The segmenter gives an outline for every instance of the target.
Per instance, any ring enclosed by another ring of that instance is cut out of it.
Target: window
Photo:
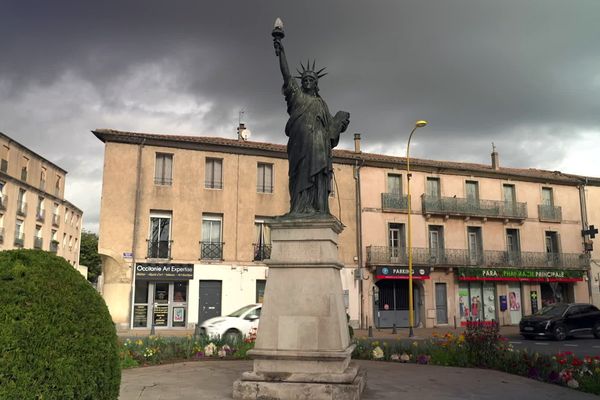
[[[19,192],[17,202],[17,214],[22,215],[20,216],[25,216],[27,212],[26,195],[26,191],[23,189],[19,189]]]
[[[46,168],[44,167],[43,166],[40,175],[40,188],[41,190],[45,190],[46,182]]]
[[[261,280],[257,279],[256,282],[256,303],[261,303],[263,302],[266,285],[266,280]]]
[[[439,178],[434,178],[428,177],[426,183],[426,195],[433,198],[438,198],[441,196],[440,187],[440,182]]]
[[[429,245],[431,261],[436,264],[443,263],[445,259],[444,248],[444,233],[443,226],[429,225],[428,229],[429,233]]]
[[[553,192],[552,188],[551,188],[546,187],[542,188],[542,205],[551,207],[554,206],[553,196]]]
[[[170,237],[171,217],[171,213],[164,213],[152,212],[150,215],[150,229],[148,243],[148,251],[147,258],[154,258],[167,259],[171,258],[170,253],[171,242]]]
[[[8,159],[9,147],[5,145],[3,145],[0,149],[2,151],[1,155],[0,166],[0,171],[6,173],[8,173]]]
[[[154,184],[161,185],[170,186],[172,183],[172,174],[173,154],[157,153],[156,152],[155,175]]]
[[[57,239],[57,231],[53,229],[51,232],[51,240],[49,250],[54,253],[56,253],[58,249],[58,245],[59,243]]]
[[[64,219],[65,225],[68,221],[69,215],[69,209],[65,208],[65,221]]]
[[[509,265],[515,266],[520,264],[520,246],[519,231],[516,229],[506,229],[506,239],[507,257],[507,261]]]
[[[4,181],[0,181],[0,209],[5,210],[6,210],[7,204],[7,196],[4,192],[5,183]]]
[[[56,196],[60,196],[61,184],[61,177],[59,176],[57,176],[55,186],[55,194]]]
[[[510,203],[514,204],[516,201],[516,199],[515,186],[511,184],[504,184],[503,187],[503,199],[505,203]]]
[[[552,265],[558,264],[560,257],[559,252],[560,254],[560,237],[559,233],[551,231],[545,231],[545,241],[547,257],[547,261]]]
[[[14,244],[17,246],[23,247],[24,245],[24,231],[23,226],[24,222],[21,220],[16,220],[15,231],[15,239]]]
[[[24,156],[22,160],[21,171],[21,180],[23,181],[27,181],[28,173],[28,168],[29,160],[28,158]]]
[[[54,203],[53,215],[52,220],[52,224],[55,226],[59,226],[60,224],[59,205],[58,203]]]
[[[258,163],[257,168],[257,192],[262,193],[273,193],[273,168],[272,164]]]
[[[205,168],[205,188],[218,189],[223,189],[222,172],[222,159],[207,158]]]
[[[45,218],[44,199],[43,197],[38,197],[38,203],[36,209],[36,219],[41,222],[43,222]]]
[[[72,251],[73,245],[73,239],[71,235],[69,235],[69,242],[68,240],[69,251]]]
[[[262,219],[256,219],[255,222],[255,235],[256,241],[254,244],[254,261],[259,261],[270,258],[271,251],[271,247],[270,228],[266,225]]]
[[[479,201],[479,193],[478,182],[476,181],[466,181],[465,187],[466,193],[467,202],[470,203],[478,203]]]
[[[468,243],[468,247],[469,257],[468,261],[470,265],[481,265],[483,261],[483,255],[482,236],[480,227],[467,227]]]
[[[404,259],[406,257],[405,236],[404,224],[390,223],[388,227],[388,233],[389,247],[391,262],[400,262],[400,258]]]
[[[221,242],[222,238],[222,217],[219,215],[210,215],[206,214],[203,215],[202,228],[201,257],[203,259],[214,259],[221,260],[223,257],[223,243]]]
[[[34,248],[38,249],[42,249],[43,244],[42,233],[42,228],[40,225],[36,225],[35,231],[34,244]]]
[[[401,175],[397,174],[388,174],[387,177],[387,192],[393,194],[399,195],[402,194],[402,186]]]

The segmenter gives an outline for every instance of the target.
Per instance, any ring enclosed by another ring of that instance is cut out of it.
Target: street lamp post
[[[412,136],[417,129],[427,125],[427,121],[423,120],[417,120],[411,132],[408,139],[406,155],[407,169],[407,187],[408,217],[407,221],[408,235],[408,259],[409,281],[409,337],[414,337],[413,326],[414,328],[414,315],[413,292],[413,279],[412,256],[412,245],[411,222],[411,203],[410,182],[411,178],[410,167],[410,154],[409,156],[410,143]]]

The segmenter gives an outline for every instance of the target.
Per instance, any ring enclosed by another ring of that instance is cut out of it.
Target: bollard
[[[392,330],[392,334],[397,334],[396,324],[394,322]]]
[[[368,329],[368,337],[373,337],[373,331],[372,326],[369,326]]]

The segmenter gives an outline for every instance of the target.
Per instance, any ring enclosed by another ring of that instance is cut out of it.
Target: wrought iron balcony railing
[[[471,252],[465,249],[446,249],[432,250],[428,248],[412,248],[413,265],[438,266],[469,266],[492,267],[537,268],[588,269],[590,264],[589,255],[574,253],[519,252],[497,251],[486,250],[482,252]],[[408,251],[405,247],[394,248],[383,246],[367,246],[367,265],[393,265],[404,266],[408,265]]]
[[[0,196],[0,209],[5,210],[7,209],[8,200],[8,196],[3,194],[3,195]]]
[[[259,244],[255,243],[253,244],[254,248],[254,261],[261,261],[270,258],[271,252],[272,247],[271,244]]]
[[[478,200],[462,198],[448,197],[441,197],[422,195],[422,208],[424,214],[451,215],[511,219],[527,219],[527,203],[497,201],[493,200]]]
[[[223,250],[224,242],[200,242],[201,248],[201,259],[223,260]]]
[[[59,242],[55,240],[53,240],[50,242],[49,251],[53,253],[57,253],[58,252],[58,248]]]
[[[406,212],[408,209],[408,196],[396,193],[381,193],[382,201],[382,209],[389,211],[402,211]]]
[[[544,205],[538,205],[539,220],[543,222],[562,222],[562,210],[560,206]]]
[[[18,201],[17,208],[17,214],[21,216],[26,216],[27,214],[27,203],[24,201]]]
[[[147,258],[152,259],[171,259],[171,248],[172,240],[160,240],[156,241],[147,239],[148,249]]]
[[[220,181],[214,180],[206,180],[205,183],[205,188],[214,189],[223,189],[223,182],[219,180]]]
[[[154,180],[154,184],[156,185],[171,186],[172,184],[172,178],[170,177],[155,177]]]
[[[61,219],[59,214],[53,214],[52,220],[52,224],[53,226],[58,227],[60,226],[60,219]]]
[[[43,245],[43,238],[39,237],[34,237],[34,248],[37,249],[42,249]]]

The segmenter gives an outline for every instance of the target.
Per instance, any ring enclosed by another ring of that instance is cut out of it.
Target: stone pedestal
[[[249,354],[254,360],[253,371],[244,373],[234,384],[233,399],[304,399],[308,400],[359,399],[366,382],[366,374],[349,360],[354,347],[350,343],[340,273],[342,266],[338,258],[338,234],[344,229],[336,218],[319,219],[315,218],[293,219],[283,217],[268,221],[271,229],[272,253],[268,261],[269,271],[255,348]]]

